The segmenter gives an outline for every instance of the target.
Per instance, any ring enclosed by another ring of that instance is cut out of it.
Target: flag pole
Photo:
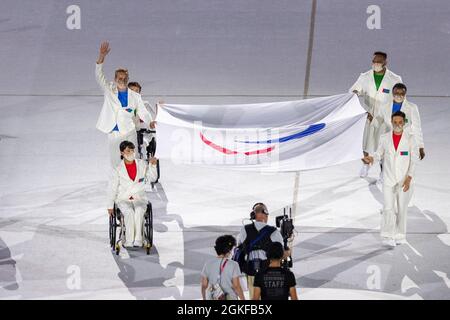
[[[312,4],[310,20],[308,47],[306,67],[305,74],[303,95],[303,99],[306,99],[308,94],[309,88],[309,84],[310,74],[311,68],[312,54],[314,39],[315,17],[316,16],[317,0],[312,0]],[[297,206],[299,189],[299,185],[300,171],[297,171],[295,175],[292,205],[292,215],[293,223],[295,223],[295,219],[297,215]]]

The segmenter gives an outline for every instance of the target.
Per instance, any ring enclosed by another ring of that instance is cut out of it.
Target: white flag
[[[328,97],[282,102],[230,105],[195,105],[167,104],[160,108],[157,126],[158,141],[157,156],[162,159],[170,159],[175,163],[221,167],[231,169],[269,171],[299,171],[331,166],[362,158],[362,138],[365,119],[365,112],[355,94],[349,93]]]

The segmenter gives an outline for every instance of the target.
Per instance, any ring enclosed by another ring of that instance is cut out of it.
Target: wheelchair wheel
[[[147,156],[149,156],[153,157],[155,155],[156,149],[156,139],[153,137],[149,144],[147,148]]]
[[[160,167],[159,158],[157,161],[157,178],[155,182],[153,183],[158,183],[160,176]]]
[[[121,218],[121,213],[119,208],[114,204],[113,212],[113,216],[111,217],[112,223],[112,232],[111,237],[112,235],[111,244],[111,248],[115,251],[116,255],[119,255],[120,251],[120,246],[119,242],[123,241],[123,234],[125,229],[123,225],[123,222]],[[117,240],[117,229],[119,226],[119,237]]]
[[[145,230],[147,243],[145,249],[146,247],[146,252],[148,256],[153,245],[153,216],[152,207],[151,203],[148,203],[147,208],[147,213],[145,223]]]
[[[139,157],[142,159],[143,157],[142,149],[143,141],[143,133],[142,129],[137,131],[137,145]]]
[[[116,233],[116,227],[115,218],[112,214],[109,218],[109,231],[110,247],[113,248],[115,247]]]

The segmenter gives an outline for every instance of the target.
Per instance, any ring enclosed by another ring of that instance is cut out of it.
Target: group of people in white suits
[[[110,49],[108,41],[101,44],[95,71],[96,79],[104,94],[104,103],[96,127],[108,135],[109,152],[112,169],[107,206],[108,212],[112,216],[114,204],[120,209],[124,217],[126,229],[125,247],[139,247],[143,245],[143,223],[148,200],[145,192],[147,184],[157,180],[157,158],[151,158],[147,161],[136,159],[135,152],[137,145],[137,129],[144,126],[153,129],[155,125],[155,120],[156,113],[149,104],[143,101],[140,92],[141,88],[138,83],[128,83],[128,71],[124,69],[116,69],[114,81],[107,81],[103,71],[103,62]]]
[[[402,82],[402,78],[391,71],[387,69],[387,54],[383,52],[375,52],[372,61],[372,69],[362,74],[349,90],[364,99],[362,103],[367,112],[367,118],[363,134],[363,166],[360,173],[360,177],[366,177],[374,160],[379,161],[381,170],[379,181],[383,184],[384,202],[381,235],[387,244],[394,246],[405,241],[407,208],[413,192],[413,179],[416,159],[422,160],[425,155],[423,137],[418,107],[406,99],[407,88]],[[135,159],[134,153],[137,145],[136,130],[142,128],[154,128],[157,109],[152,109],[149,103],[144,102],[140,94],[141,88],[138,83],[128,83],[128,71],[124,69],[116,69],[114,82],[108,82],[103,72],[103,62],[110,49],[108,43],[104,41],[101,45],[95,72],[97,81],[104,93],[104,103],[97,124],[97,128],[108,135],[109,152],[113,172],[110,184],[110,194],[108,200],[108,212],[112,214],[114,203],[120,208],[124,215],[128,233],[126,246],[142,246],[142,223],[147,203],[145,193],[145,182],[154,182],[157,178],[155,157],[145,161]]]
[[[419,111],[417,106],[406,99],[407,87],[402,82],[402,78],[391,71],[387,69],[387,54],[383,52],[375,52],[372,61],[372,69],[361,74],[350,90],[362,98],[362,104],[367,112],[367,118],[363,134],[363,166],[360,173],[360,177],[367,177],[370,166],[376,161],[380,163],[380,176],[378,180],[382,185],[384,197],[383,212],[380,231],[381,236],[385,244],[393,247],[406,242],[406,235],[407,208],[413,192],[414,177],[417,160],[422,160],[425,156],[423,136]]]

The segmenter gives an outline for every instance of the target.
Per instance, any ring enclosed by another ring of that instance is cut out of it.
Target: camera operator
[[[283,238],[279,230],[276,228],[267,224],[269,213],[266,206],[262,203],[256,203],[253,207],[250,216],[252,223],[243,226],[238,237],[238,256],[233,258],[238,261],[242,272],[246,274],[250,299],[253,299],[253,290],[254,277],[257,272],[265,270],[269,264],[266,254],[271,244],[277,242],[283,246],[284,242]],[[290,254],[290,250],[284,250],[284,257],[288,257]]]

